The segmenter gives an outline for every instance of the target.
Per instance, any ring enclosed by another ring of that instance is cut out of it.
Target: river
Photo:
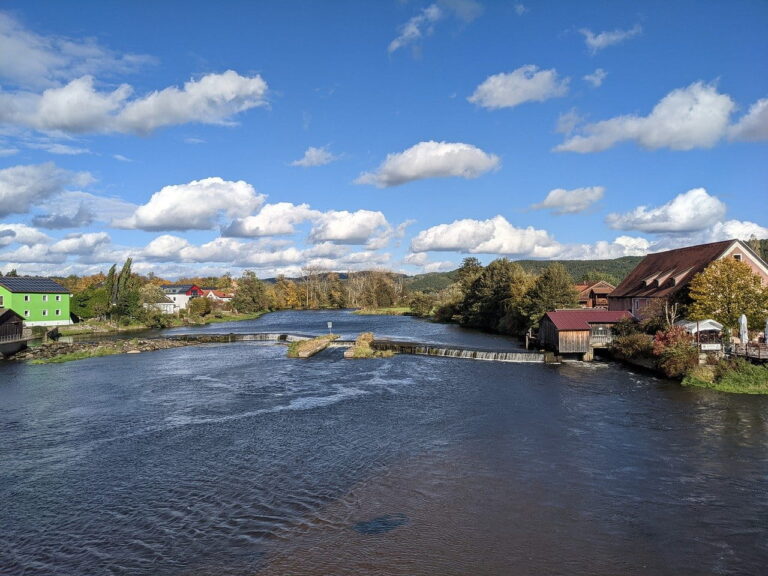
[[[764,574],[768,560],[768,397],[731,395],[683,387],[609,363],[515,364],[414,356],[344,361],[341,349],[330,349],[309,360],[287,360],[284,345],[242,342],[91,359],[54,366],[0,362],[0,574],[21,575],[410,575],[660,575]],[[326,332],[328,320],[343,338],[372,330],[377,336],[498,350],[515,346],[510,340],[405,317],[356,316],[346,312],[279,312],[248,322],[198,328],[204,332]]]

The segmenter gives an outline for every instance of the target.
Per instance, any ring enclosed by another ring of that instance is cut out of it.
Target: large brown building
[[[628,310],[637,317],[642,317],[644,310],[655,301],[670,301],[682,295],[692,279],[714,261],[726,258],[732,258],[747,263],[756,275],[760,276],[764,285],[768,284],[768,265],[745,243],[739,240],[728,240],[708,244],[693,246],[647,255],[608,297],[608,309],[614,311]]]

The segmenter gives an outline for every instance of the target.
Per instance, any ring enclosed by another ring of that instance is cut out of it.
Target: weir
[[[540,363],[545,361],[545,355],[539,352],[523,351],[501,351],[481,350],[417,342],[379,339],[372,341],[370,345],[374,350],[383,351],[391,351],[399,354],[422,355],[464,359],[514,363]],[[171,336],[170,338],[203,343],[216,343],[250,341],[277,342],[293,342],[312,339],[317,336],[300,334],[276,333],[231,333],[229,334],[192,334]],[[335,340],[328,344],[328,348],[348,348],[354,346],[354,340]]]
[[[512,352],[475,350],[461,347],[448,347],[439,345],[405,341],[375,340],[370,343],[372,349],[383,351],[392,351],[399,354],[424,355],[468,359],[501,362],[524,363],[531,363],[544,362],[544,353],[521,351]]]

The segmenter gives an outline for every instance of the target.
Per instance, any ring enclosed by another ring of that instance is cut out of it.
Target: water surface
[[[768,559],[768,403],[765,398],[693,390],[607,364],[520,365],[413,356],[379,360],[344,361],[339,350],[329,350],[310,360],[288,360],[281,345],[243,342],[92,359],[60,365],[0,363],[0,573],[32,575],[475,574],[762,574]],[[510,340],[403,317],[369,317],[336,312],[300,313],[274,313],[252,322],[204,327],[203,331],[323,333],[332,320],[335,332],[349,338],[366,329],[388,337],[494,349],[514,347]]]

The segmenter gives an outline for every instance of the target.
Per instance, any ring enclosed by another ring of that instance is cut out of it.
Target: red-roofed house
[[[541,320],[539,330],[539,342],[543,347],[554,351],[560,354],[582,354],[584,360],[591,360],[594,347],[604,347],[611,341],[613,336],[612,329],[615,324],[633,316],[627,311],[613,311],[585,308],[587,309],[565,309],[547,312]]]
[[[233,298],[232,294],[227,293],[220,290],[214,289],[203,288],[202,291],[203,297],[207,298],[213,301],[226,302],[230,302]]]
[[[656,300],[674,300],[686,296],[687,286],[695,275],[703,271],[712,262],[725,258],[732,258],[746,263],[752,268],[753,272],[761,277],[763,285],[768,284],[768,265],[745,243],[739,240],[728,240],[720,242],[693,246],[647,255],[608,297],[608,310],[629,310],[637,317],[641,317],[644,310]]]

